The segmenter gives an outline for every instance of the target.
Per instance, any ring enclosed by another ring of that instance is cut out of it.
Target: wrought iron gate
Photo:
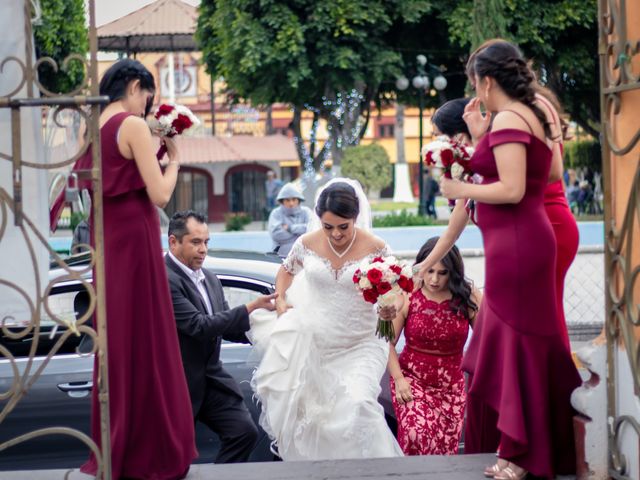
[[[599,0],[599,41],[601,108],[601,139],[605,192],[605,242],[607,373],[607,401],[609,476],[618,479],[631,479],[637,474],[630,466],[637,460],[640,426],[638,413],[621,408],[620,384],[624,381],[633,383],[633,393],[636,405],[640,397],[640,351],[638,342],[640,321],[638,304],[640,292],[640,240],[637,235],[640,222],[640,165],[637,148],[640,143],[640,130],[637,113],[624,108],[625,105],[640,105],[640,32],[638,28],[640,11],[636,4],[621,0]],[[616,171],[623,168],[628,181],[631,169],[635,170],[627,199],[614,190]],[[631,449],[633,460],[628,453],[629,443],[623,445],[622,438],[630,434],[636,437],[635,449]]]
[[[16,0],[22,2],[24,10],[24,30],[26,41],[24,57],[10,56],[0,60],[0,80],[3,70],[12,65],[21,71],[21,79],[9,93],[0,98],[0,108],[11,111],[11,152],[0,152],[0,162],[12,162],[12,188],[8,190],[0,188],[0,248],[7,233],[12,229],[23,237],[31,259],[35,281],[35,294],[30,294],[9,278],[0,278],[0,285],[13,291],[23,299],[31,313],[27,323],[18,329],[9,327],[9,317],[0,311],[1,333],[3,337],[15,340],[30,338],[29,356],[19,365],[11,351],[0,343],[0,361],[11,366],[14,373],[12,384],[8,390],[0,392],[0,427],[37,381],[66,338],[79,333],[93,337],[93,354],[98,356],[97,384],[92,387],[98,389],[101,415],[101,449],[84,433],[68,427],[55,427],[38,429],[0,443],[0,450],[24,448],[23,442],[48,435],[67,435],[77,438],[96,454],[98,462],[98,478],[111,479],[106,336],[104,292],[104,276],[102,198],[99,117],[99,105],[107,102],[108,98],[99,96],[97,61],[97,43],[94,0],[88,0],[90,56],[71,55],[59,66],[52,58],[33,58],[32,15],[39,10],[39,0]],[[92,181],[94,193],[92,220],[95,234],[95,249],[91,249],[91,263],[84,271],[70,268],[49,246],[48,232],[42,232],[23,210],[23,199],[26,195],[43,196],[46,192],[26,191],[23,179],[25,169],[48,170],[71,165],[88,149],[92,149],[93,169],[80,173]],[[87,128],[85,146],[71,158],[49,163],[36,158],[24,158],[21,143],[21,117],[25,109],[51,108],[57,114],[68,109],[75,111],[83,118]],[[47,302],[47,295],[59,278],[48,283],[39,277],[35,251],[46,247],[51,257],[67,272],[62,279],[83,281],[90,298],[88,311],[73,322],[58,316],[51,311]],[[66,67],[70,62],[83,62],[85,72],[82,84],[69,93],[57,94],[46,89],[38,79],[38,69],[45,64],[57,71]],[[42,363],[35,367],[34,360],[40,339],[41,320],[44,313],[63,330],[63,334],[47,353]],[[94,287],[81,276],[89,268],[94,270]],[[86,322],[94,316],[97,333]],[[12,225],[8,220],[9,210],[13,217]]]

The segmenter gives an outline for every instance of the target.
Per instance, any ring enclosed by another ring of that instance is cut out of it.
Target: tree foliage
[[[342,172],[345,176],[358,180],[366,191],[383,189],[391,184],[392,180],[392,167],[387,152],[382,146],[375,144],[368,144],[349,147],[345,150],[343,159]]]
[[[358,142],[366,127],[372,101],[383,91],[391,93],[396,78],[404,71],[405,57],[414,59],[420,48],[402,50],[404,44],[427,46],[428,24],[424,21],[432,9],[432,2],[424,0],[327,0],[320,2],[313,0],[202,0],[197,35],[209,73],[223,77],[235,94],[256,104],[287,103],[294,107],[293,131],[300,137],[300,121],[305,110],[313,112],[315,119],[327,121],[331,139],[315,156],[316,166],[330,148],[336,164],[340,164],[340,154],[343,148]],[[403,35],[416,25],[424,26],[413,35]],[[298,142],[299,153],[304,157],[304,144]],[[440,27],[446,39],[446,24],[440,21]],[[311,154],[316,151],[312,140]]]
[[[599,112],[597,4],[596,0],[501,0],[503,7],[502,17],[506,22],[506,37],[519,45],[526,57],[533,60],[534,67],[539,73],[540,81],[556,93],[564,107],[581,127],[594,136],[598,135],[600,116]],[[461,45],[469,47],[479,42],[479,38],[474,38],[474,12],[480,3],[486,5],[498,0],[459,0],[447,16],[451,37]],[[493,12],[492,17],[497,17],[499,12]]]
[[[37,58],[50,57],[57,63],[58,71],[45,62],[38,70],[39,79],[43,86],[54,93],[64,93],[73,90],[83,81],[85,73],[83,63],[77,60],[71,60],[64,64],[65,59],[72,54],[76,54],[84,58],[88,50],[88,34],[85,17],[84,0],[41,0],[42,17],[40,23],[34,26],[34,41]]]

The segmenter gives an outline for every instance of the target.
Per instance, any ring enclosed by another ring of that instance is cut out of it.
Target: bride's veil
[[[328,187],[336,183],[345,183],[351,186],[355,191],[359,205],[359,214],[355,222],[355,226],[362,230],[371,231],[372,227],[372,220],[370,204],[364,191],[361,185],[357,180],[342,177],[338,177],[331,180],[324,185],[317,191],[315,201],[312,217],[307,228],[307,232],[311,232],[322,228],[322,223],[316,212],[315,206],[316,206],[321,193]]]

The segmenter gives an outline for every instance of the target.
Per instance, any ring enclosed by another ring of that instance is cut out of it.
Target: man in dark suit
[[[247,461],[257,439],[257,429],[244,402],[243,396],[237,383],[223,367],[219,357],[222,338],[231,341],[248,343],[245,333],[249,328],[249,313],[258,308],[275,309],[273,302],[277,295],[264,295],[245,305],[230,309],[224,297],[221,283],[213,273],[201,268],[207,254],[209,233],[205,217],[192,211],[174,213],[169,226],[169,251],[165,258],[184,368],[191,398],[194,420],[203,422],[220,437],[221,447],[215,463],[229,463]]]

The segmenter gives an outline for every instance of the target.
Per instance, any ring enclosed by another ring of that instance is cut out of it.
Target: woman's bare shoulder
[[[375,252],[383,249],[387,246],[386,242],[379,237],[368,231],[362,230],[358,230],[358,234],[360,236],[362,243],[368,245]]]

